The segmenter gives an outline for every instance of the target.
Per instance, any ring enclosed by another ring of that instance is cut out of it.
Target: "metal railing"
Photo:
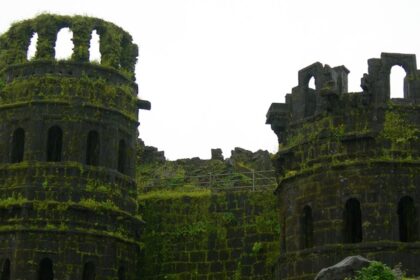
[[[194,176],[176,176],[164,178],[156,178],[152,180],[146,185],[144,187],[147,191],[156,188],[171,188],[180,187],[188,185],[199,187],[212,188],[236,188],[234,189],[243,188],[250,188],[253,190],[260,188],[275,188],[277,185],[276,178],[274,170],[264,170],[260,171],[251,170],[247,171],[220,173],[216,173],[210,172],[206,174]]]

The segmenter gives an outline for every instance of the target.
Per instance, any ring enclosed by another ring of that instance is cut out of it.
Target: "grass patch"
[[[184,197],[200,197],[209,196],[211,195],[211,191],[210,189],[200,188],[181,188],[179,189],[162,189],[145,193],[140,194],[138,197],[139,200],[154,199],[174,199]]]

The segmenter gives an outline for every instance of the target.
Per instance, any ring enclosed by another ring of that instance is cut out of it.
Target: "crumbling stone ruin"
[[[141,232],[143,227],[143,221],[137,214],[137,191],[134,179],[135,169],[135,146],[138,133],[138,109],[150,109],[150,103],[137,99],[137,86],[134,81],[134,71],[138,50],[129,34],[113,24],[99,19],[79,16],[71,17],[44,14],[15,24],[0,37],[0,117],[2,121],[0,129],[0,215],[1,219],[0,240],[1,279],[36,279],[40,280],[63,279],[137,279]],[[58,31],[66,26],[73,31],[73,54],[69,60],[59,61],[55,59],[55,44]],[[99,63],[89,62],[89,44],[93,30],[99,34],[101,59]],[[34,34],[39,35],[34,59],[27,60],[28,47]]]
[[[392,266],[400,262],[409,275],[420,275],[420,268],[418,264],[419,246],[419,232],[418,213],[420,198],[420,105],[420,72],[417,68],[415,55],[405,54],[382,53],[381,58],[368,59],[368,71],[361,80],[362,92],[349,93],[347,89],[347,76],[349,72],[344,66],[332,67],[317,62],[299,71],[298,76],[299,84],[286,96],[286,103],[273,103],[267,114],[267,122],[276,134],[280,146],[274,160],[279,183],[275,192],[278,197],[280,209],[281,253],[275,268],[275,279],[313,279],[318,271],[334,264],[350,255],[361,255],[370,259],[381,261]],[[396,65],[402,67],[406,73],[404,80],[404,98],[390,98],[390,69]],[[316,88],[311,90],[307,84],[314,76]]]

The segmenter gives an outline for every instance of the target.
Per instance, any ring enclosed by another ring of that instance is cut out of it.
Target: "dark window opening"
[[[404,98],[404,78],[406,77],[406,73],[404,69],[402,67],[396,65],[396,66],[392,67],[390,73],[390,98]]]
[[[1,276],[0,280],[10,280],[10,260],[8,259],[6,259],[3,264]]]
[[[118,280],[124,280],[126,279],[126,275],[124,266],[120,266],[118,270]]]
[[[95,267],[93,262],[87,262],[86,264],[85,262],[83,273],[83,280],[94,280],[95,278]]]
[[[13,163],[17,163],[23,161],[24,152],[25,136],[25,131],[21,128],[17,128],[13,133],[12,139],[11,156],[11,162]]]
[[[97,166],[99,163],[100,147],[99,136],[98,132],[94,131],[90,131],[88,134],[87,141],[86,160],[86,164],[89,165]]]
[[[344,243],[357,243],[362,241],[362,223],[360,203],[357,199],[353,198],[346,201],[343,217],[344,228],[343,231],[344,239]]]
[[[46,258],[42,259],[39,265],[38,278],[38,280],[53,280],[54,278],[53,267],[53,263],[49,258]]]
[[[302,213],[300,221],[301,227],[301,248],[309,248],[313,247],[313,225],[312,210],[310,206],[305,206],[303,209],[303,213]]]
[[[47,161],[52,161],[52,162],[56,161],[61,161],[62,145],[62,139],[63,135],[62,134],[62,130],[57,126],[52,126],[48,131],[47,152]]]
[[[124,140],[122,138],[119,142],[118,153],[118,171],[122,173],[125,173],[126,157],[126,145]]]
[[[412,242],[417,241],[417,226],[418,226],[417,222],[416,211],[413,199],[408,196],[404,196],[406,197],[401,198],[398,204],[398,210],[397,212],[399,220],[399,237],[401,242]]]

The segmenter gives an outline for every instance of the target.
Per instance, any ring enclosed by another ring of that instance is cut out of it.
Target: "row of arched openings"
[[[416,210],[414,200],[409,196],[405,196],[399,200],[397,212],[399,228],[399,240],[402,242],[413,242],[418,240],[418,227]],[[351,198],[346,201],[343,213],[343,243],[357,243],[362,242],[363,238],[362,219],[362,215],[360,203],[356,198]],[[312,208],[307,204],[302,211],[300,219],[300,243],[302,249],[314,247],[314,239],[313,234],[314,230]]]
[[[39,264],[37,275],[37,280],[54,280],[54,272],[53,263],[51,259],[47,258],[43,258]],[[89,261],[85,263],[83,270],[82,276],[82,280],[95,280],[96,275],[94,262]],[[2,271],[0,280],[10,280],[11,271],[10,268],[10,260],[6,259],[3,263]],[[118,280],[126,280],[126,272],[124,266],[120,266],[118,270]]]
[[[55,45],[55,59],[68,59],[72,57],[74,45],[72,40],[73,36],[73,32],[68,27],[64,27],[57,33],[57,37]],[[97,31],[98,30],[93,30],[91,34],[89,53],[89,61],[93,62],[94,61],[99,63],[101,62],[100,43],[100,36]],[[38,43],[38,33],[35,32],[32,36],[27,52],[27,59],[30,60],[35,57]]]
[[[49,128],[47,137],[46,160],[50,162],[58,162],[62,160],[63,136],[63,130],[58,126],[54,126]],[[85,163],[88,165],[97,166],[100,164],[100,137],[98,132],[94,130],[90,130],[87,136],[86,151],[86,159]],[[23,128],[17,128],[13,133],[12,137],[10,163],[17,163],[23,161],[24,157],[25,143],[25,132]],[[127,147],[124,139],[120,139],[118,147],[118,159],[117,168],[120,173],[125,173]]]

